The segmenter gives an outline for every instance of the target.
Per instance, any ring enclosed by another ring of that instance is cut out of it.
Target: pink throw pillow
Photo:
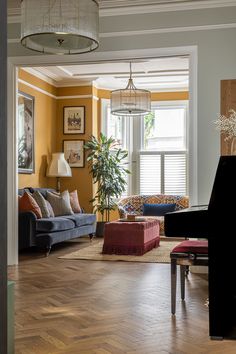
[[[69,193],[70,195],[70,201],[71,207],[74,213],[80,213],[82,212],[79,202],[77,190],[75,190]]]

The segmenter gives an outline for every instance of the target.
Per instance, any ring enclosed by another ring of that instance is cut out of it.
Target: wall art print
[[[83,106],[71,106],[69,107],[64,107],[64,134],[84,134],[85,132],[85,107]]]
[[[63,149],[65,157],[66,160],[71,168],[75,168],[84,167],[84,140],[64,140],[63,143]]]
[[[18,172],[22,174],[33,174],[35,170],[34,145],[34,97],[19,91],[18,94]]]

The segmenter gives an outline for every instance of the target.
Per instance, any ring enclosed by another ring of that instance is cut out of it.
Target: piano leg
[[[176,309],[176,287],[177,269],[177,263],[176,259],[171,259],[171,309],[172,315],[175,315]]]
[[[185,298],[185,282],[186,270],[186,266],[182,265],[180,265],[180,273],[181,289],[181,299],[184,300]]]

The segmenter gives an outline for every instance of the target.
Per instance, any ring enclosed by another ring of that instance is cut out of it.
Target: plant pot
[[[106,223],[107,222],[102,221],[98,221],[96,225],[96,237],[103,237],[104,233],[104,227]]]

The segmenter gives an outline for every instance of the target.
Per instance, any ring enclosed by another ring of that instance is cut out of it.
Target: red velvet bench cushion
[[[106,254],[139,255],[142,255],[148,251],[154,248],[159,246],[160,239],[159,232],[159,220],[150,219],[142,222],[121,222],[117,221],[108,223],[105,224],[104,238],[103,253]]]
[[[184,253],[203,254],[208,254],[208,241],[190,240],[186,240],[177,245],[171,252],[172,254],[175,253]]]

